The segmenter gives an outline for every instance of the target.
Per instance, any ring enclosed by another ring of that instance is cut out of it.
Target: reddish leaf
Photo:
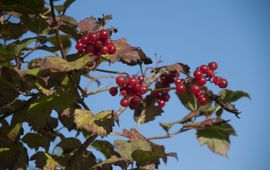
[[[179,71],[185,74],[189,74],[190,72],[190,67],[188,65],[181,63],[177,63],[175,64],[170,65],[159,67],[158,67],[153,71],[156,73],[157,73],[162,69],[166,69],[164,70],[168,72]]]
[[[80,32],[85,33],[91,32],[95,32],[99,30],[100,26],[97,20],[93,17],[87,17],[89,18],[85,18],[85,19],[80,21],[78,26],[80,31]]]
[[[126,39],[122,38],[123,39],[120,39],[113,41],[114,45],[117,47],[117,51],[114,55],[106,57],[110,62],[120,61],[129,65],[134,65],[142,63],[147,64],[151,64],[152,62],[152,60],[146,56],[144,52],[140,48],[131,46],[131,45],[127,43]]]

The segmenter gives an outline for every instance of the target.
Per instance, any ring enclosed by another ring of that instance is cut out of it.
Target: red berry
[[[197,85],[192,85],[190,88],[191,93],[195,95],[200,91],[200,87]]]
[[[124,98],[120,101],[120,105],[123,107],[125,107],[129,106],[129,102],[130,103],[128,98]]]
[[[128,93],[126,89],[122,88],[120,91],[120,92],[122,96],[127,96]]]
[[[185,86],[181,83],[182,84],[178,84],[176,87],[176,93],[181,94],[183,94],[185,91]]]
[[[141,87],[139,83],[135,84],[132,86],[132,89],[134,92],[139,94],[140,92],[140,87]]]
[[[98,39],[97,35],[93,33],[89,33],[88,36],[89,41],[93,43],[95,43],[99,40]]]
[[[113,46],[109,47],[109,54],[112,55],[116,53],[116,48],[113,44]]]
[[[108,48],[114,46],[113,42],[109,41],[107,41],[103,44],[108,47]]]
[[[197,80],[197,84],[201,86],[205,85],[206,83],[206,78],[205,77],[201,77],[201,78]]]
[[[195,70],[193,76],[194,74],[195,79],[199,79],[203,77],[203,73],[199,70],[197,70],[199,69]]]
[[[202,98],[198,98],[198,100],[201,105],[205,105],[208,104],[208,101],[206,97],[200,97]]]
[[[203,91],[199,90],[196,94],[196,97],[199,98],[200,96],[204,96],[204,95]]]
[[[177,87],[178,84],[182,84],[181,80],[180,79],[176,79],[175,78],[174,83]]]
[[[129,80],[128,84],[132,87],[135,87],[138,83],[137,79],[135,77],[131,77]]]
[[[214,75],[213,80],[214,84],[217,85],[220,83],[221,79],[221,77],[215,76]]]
[[[101,41],[97,41],[95,44],[95,48],[98,50],[99,50],[103,47],[103,43]]]
[[[130,103],[131,105],[137,107],[140,103],[142,99],[140,99],[142,98],[137,95],[135,95],[131,98]]]
[[[78,42],[76,45],[76,49],[80,52],[82,52],[84,47],[84,44],[82,42]]]
[[[168,102],[170,98],[170,95],[168,94],[163,94],[161,99],[165,101],[166,102]]]
[[[207,65],[202,65],[200,66],[200,70],[202,73],[206,73],[208,69],[209,69]]]
[[[161,107],[161,108],[165,106],[166,102],[163,100],[158,100],[157,102],[159,107]]]
[[[112,87],[109,89],[109,93],[113,96],[116,96],[118,92],[118,91],[117,87]]]
[[[206,72],[206,76],[210,78],[212,78],[214,75],[214,71],[210,69],[209,68]]]
[[[228,84],[227,80],[222,78],[218,85],[220,88],[225,88],[229,85]]]
[[[94,65],[95,64],[91,61],[88,62],[84,65],[88,67],[93,67]]]
[[[84,35],[86,36],[84,36],[80,39],[83,44],[87,45],[89,43],[89,39],[88,36]]]
[[[139,91],[141,95],[145,94],[147,91],[147,87],[145,86],[140,86],[140,87]]]
[[[175,73],[174,71],[174,77],[180,77],[180,72],[176,71]]]
[[[137,79],[140,83],[143,83],[144,81],[144,77],[142,76],[138,76]]]
[[[107,40],[109,36],[108,31],[106,30],[100,30],[99,33],[99,40],[103,41],[103,42],[107,41]]]
[[[116,83],[121,87],[125,87],[127,83],[126,82],[126,78],[123,76],[118,76],[116,79]]]
[[[88,45],[86,50],[87,54],[92,54],[94,51],[94,47],[92,45]]]
[[[103,46],[100,51],[101,53],[101,54],[105,55],[108,54],[109,49],[108,48],[107,46]]]
[[[214,71],[215,70],[218,68],[218,64],[217,63],[213,61],[213,62],[208,63],[208,67],[212,70]]]

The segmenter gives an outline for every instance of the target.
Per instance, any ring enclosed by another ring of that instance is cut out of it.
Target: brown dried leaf
[[[85,18],[85,19],[80,21],[78,26],[80,31],[81,32],[83,33],[94,32],[98,31],[100,27],[100,25],[96,19],[97,18],[91,17],[87,17],[89,18]]]
[[[112,19],[112,15],[111,14],[109,15],[104,15],[100,18],[98,18],[98,22],[100,26],[101,25],[104,26],[107,22],[108,21]]]
[[[140,48],[131,46],[126,40],[127,39],[121,38],[123,39],[120,39],[113,41],[114,44],[117,48],[117,52],[113,55],[106,58],[111,62],[120,61],[129,65],[135,65],[143,63],[146,64],[151,64],[152,62],[152,60],[148,57],[146,55]]]
[[[178,71],[184,73],[184,74],[188,74],[190,73],[189,69],[190,71],[190,67],[188,65],[181,63],[176,63],[176,64],[164,66],[155,68],[154,71],[156,73],[158,73],[161,69],[165,69],[165,71],[170,72]]]

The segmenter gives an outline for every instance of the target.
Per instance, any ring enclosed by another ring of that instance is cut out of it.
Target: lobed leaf
[[[232,135],[236,135],[235,131],[231,125],[227,123],[223,123],[225,124],[216,125],[208,127],[209,126],[207,126],[202,129],[197,129],[197,137],[201,145],[207,145],[210,150],[215,153],[223,156],[227,156],[230,144],[230,136]]]

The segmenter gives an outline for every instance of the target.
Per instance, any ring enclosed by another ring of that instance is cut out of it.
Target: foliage
[[[237,134],[232,126],[222,118],[224,110],[233,113],[238,117],[240,113],[232,103],[243,97],[251,98],[248,93],[241,91],[223,90],[215,94],[205,86],[201,87],[208,100],[206,105],[199,102],[188,89],[194,84],[195,80],[190,74],[190,66],[180,63],[154,68],[150,70],[141,71],[144,83],[149,93],[140,98],[138,106],[134,110],[134,120],[140,125],[154,121],[157,116],[164,116],[165,110],[155,103],[157,99],[154,95],[167,91],[174,91],[175,87],[166,86],[162,88],[152,86],[164,77],[179,71],[186,78],[181,82],[187,87],[186,92],[176,94],[182,104],[189,112],[186,116],[174,122],[167,123],[161,122],[160,125],[167,134],[154,137],[146,137],[135,129],[127,130],[121,132],[115,132],[113,128],[115,124],[119,124],[119,117],[127,108],[122,107],[118,110],[109,110],[93,113],[84,101],[88,96],[110,90],[106,88],[99,88],[93,91],[81,87],[82,76],[88,78],[90,82],[96,82],[100,85],[99,78],[90,75],[94,72],[102,72],[110,74],[133,76],[126,72],[107,70],[99,68],[101,62],[107,62],[111,64],[118,62],[131,66],[152,64],[151,58],[146,55],[141,48],[131,46],[125,38],[111,40],[118,50],[112,55],[99,55],[100,59],[93,66],[89,66],[89,61],[92,61],[93,55],[79,52],[71,54],[69,50],[73,47],[72,40],[78,41],[82,36],[92,32],[96,33],[105,27],[111,34],[116,32],[116,28],[106,28],[106,23],[113,17],[109,15],[104,15],[100,18],[89,17],[79,22],[70,16],[66,15],[69,7],[75,0],[65,0],[62,5],[54,5],[54,1],[34,0],[1,0],[0,5],[0,111],[0,169],[27,169],[30,161],[34,161],[37,168],[48,169],[111,169],[116,166],[126,169],[131,165],[136,165],[136,169],[157,169],[161,160],[167,164],[168,157],[174,157],[178,159],[176,153],[167,153],[164,146],[156,144],[152,140],[172,137],[188,130],[196,130],[197,138],[200,144],[206,145],[215,153],[226,156],[230,145],[230,136]],[[107,140],[112,134],[127,138],[127,140],[115,140],[113,144]],[[75,130],[78,134],[73,137],[69,135],[63,134],[63,130]],[[171,133],[170,129],[175,125],[182,125],[178,131]],[[36,56],[36,51],[44,51],[49,56]],[[96,158],[96,150],[104,154],[104,159]],[[86,140],[81,141],[76,137],[82,133]],[[35,153],[31,156],[28,149],[34,149]],[[56,138],[60,139],[59,144],[53,145]],[[61,152],[55,152],[55,148],[61,148]]]

